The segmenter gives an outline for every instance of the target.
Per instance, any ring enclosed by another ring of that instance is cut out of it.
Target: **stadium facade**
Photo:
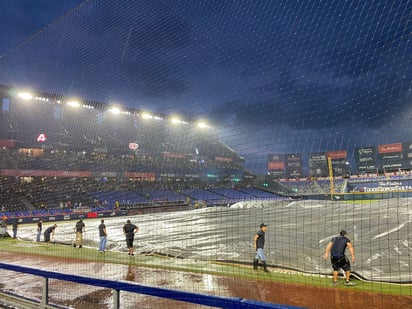
[[[195,179],[211,182],[229,178],[237,180],[243,178],[245,172],[242,167],[243,159],[228,146],[217,140],[212,127],[201,129],[197,122],[180,120],[159,114],[152,114],[139,110],[116,107],[97,102],[79,101],[53,94],[20,92],[12,87],[1,86],[1,117],[0,146],[8,152],[2,163],[2,176],[29,176],[62,177],[121,177],[151,181],[162,179],[186,180]]]

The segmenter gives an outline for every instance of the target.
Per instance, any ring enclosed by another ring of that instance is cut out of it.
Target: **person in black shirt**
[[[75,229],[76,237],[75,244],[73,245],[74,247],[79,246],[77,247],[82,248],[83,242],[83,232],[85,232],[85,225],[82,219],[80,219],[76,224]]]
[[[54,233],[57,226],[57,224],[55,224],[51,226],[46,229],[44,233],[44,240],[47,244],[48,246],[50,243],[50,239],[53,238],[54,238]]]
[[[258,269],[258,265],[259,259],[263,262],[262,263],[265,272],[269,271],[267,268],[266,262],[266,258],[264,253],[265,235],[265,234],[267,230],[267,225],[263,223],[260,226],[260,230],[255,234],[253,243],[254,245],[254,250],[256,251],[256,255],[254,260],[253,263],[253,267],[256,271]]]
[[[127,223],[124,225],[123,230],[124,234],[126,238],[126,242],[128,250],[128,254],[131,256],[134,256],[133,245],[134,237],[137,232],[138,232],[138,228],[136,225],[132,224],[130,220],[127,220]]]
[[[330,253],[331,262],[333,270],[333,284],[338,286],[338,273],[341,268],[345,271],[345,285],[349,286],[353,285],[350,281],[350,277],[351,265],[349,259],[346,257],[345,252],[346,248],[348,248],[352,258],[352,262],[355,263],[355,258],[354,249],[351,242],[347,237],[347,232],[343,229],[338,237],[333,237],[327,246],[324,255],[324,259],[327,259]]]

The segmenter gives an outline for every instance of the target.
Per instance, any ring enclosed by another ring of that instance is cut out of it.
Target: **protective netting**
[[[411,55],[411,1],[94,1],[83,1],[0,56],[1,111],[0,126],[1,213],[11,219],[68,216],[117,210],[129,215],[140,228],[136,251],[195,260],[220,260],[251,263],[254,257],[252,240],[262,221],[268,224],[266,251],[268,265],[320,275],[331,273],[330,263],[321,259],[328,241],[342,229],[346,230],[354,245],[357,260],[352,272],[360,278],[376,281],[411,283],[411,231],[410,195],[412,190],[411,87],[412,74]],[[127,251],[122,232],[123,218],[106,220],[111,235],[108,250]],[[84,246],[98,247],[97,220],[90,220]],[[33,223],[19,227],[19,237],[24,240],[34,240]],[[71,221],[55,234],[60,243],[72,244],[65,231],[74,228]],[[159,211],[159,207],[190,209],[185,212],[146,214],[146,208]]]

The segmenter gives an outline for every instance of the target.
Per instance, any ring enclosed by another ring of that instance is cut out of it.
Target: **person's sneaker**
[[[350,281],[346,281],[345,284],[345,286],[355,286],[353,285],[355,284]]]
[[[79,245],[79,248],[82,248],[82,245]]]
[[[76,248],[76,244],[73,244],[73,247]]]

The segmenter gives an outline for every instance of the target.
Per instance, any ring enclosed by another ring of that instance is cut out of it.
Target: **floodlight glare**
[[[208,125],[204,122],[198,122],[197,124],[197,128],[198,127],[203,129],[208,127]]]
[[[18,94],[18,97],[25,100],[29,100],[33,98],[32,94],[31,94],[27,92],[22,92]]]
[[[181,120],[175,117],[173,117],[172,119],[171,117],[171,122],[174,124],[180,124],[183,122]]]
[[[145,119],[153,119],[153,116],[150,114],[145,112],[145,113],[142,114],[142,118]]]
[[[121,112],[119,108],[117,108],[115,107],[108,110],[114,114],[120,114],[120,112]]]
[[[67,104],[72,107],[76,108],[80,106],[80,103],[77,101],[68,101]]]

